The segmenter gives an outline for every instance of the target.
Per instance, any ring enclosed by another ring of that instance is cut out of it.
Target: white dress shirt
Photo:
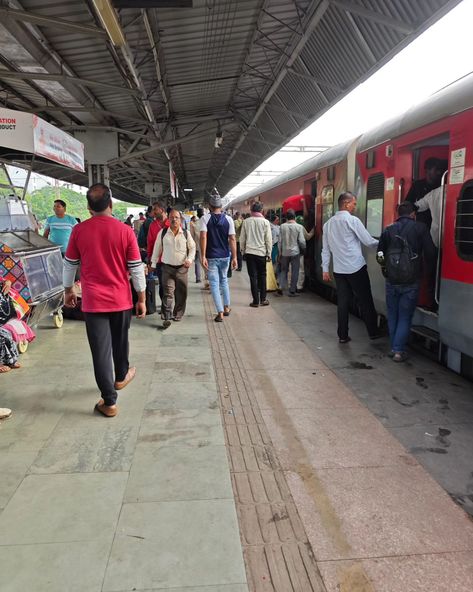
[[[343,274],[350,274],[355,273],[361,269],[366,263],[361,250],[361,243],[370,248],[376,248],[378,244],[378,240],[372,237],[358,218],[350,213],[346,210],[338,211],[338,212],[325,223],[323,227],[323,237],[322,266],[323,272],[329,272],[330,256],[333,255],[333,272]]]
[[[180,226],[178,233],[175,236],[170,227],[166,230],[166,234],[162,237],[163,230],[160,231],[156,239],[151,259],[151,266],[155,268],[160,259],[162,263],[174,266],[181,266],[188,260],[191,264],[195,258],[196,248],[195,243],[189,231],[184,232]]]
[[[414,204],[418,209],[419,213],[430,209],[432,220],[430,231],[431,237],[434,244],[438,249],[439,245],[439,233],[441,213],[441,205],[444,186],[440,186],[430,192]]]

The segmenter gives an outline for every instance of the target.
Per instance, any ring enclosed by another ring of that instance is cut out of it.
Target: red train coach
[[[414,181],[423,177],[425,160],[434,156],[448,161],[448,170],[442,180],[443,191],[442,218],[439,233],[439,255],[435,291],[438,308],[436,313],[425,309],[422,293],[415,313],[413,330],[431,342],[438,342],[441,359],[454,371],[473,377],[473,314],[470,307],[473,302],[473,75],[469,75],[438,92],[423,103],[414,107],[404,114],[364,134],[359,138],[334,147],[239,198],[232,206],[237,209],[259,199],[265,204],[265,208],[279,208],[287,196],[310,195],[314,202],[314,223],[316,227],[316,243],[311,266],[312,272],[311,283],[323,284],[321,276],[321,239],[323,223],[335,212],[337,196],[345,190],[353,191],[358,197],[357,214],[373,236],[378,237],[382,229],[395,220],[397,204],[404,200],[410,187]],[[375,252],[366,253],[375,302],[379,312],[385,313],[384,280],[375,259]]]

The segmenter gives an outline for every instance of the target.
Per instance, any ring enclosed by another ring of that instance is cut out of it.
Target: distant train
[[[439,232],[440,255],[437,270],[435,290],[438,312],[434,313],[422,307],[424,296],[422,290],[414,319],[413,331],[438,351],[439,359],[453,370],[473,378],[473,73],[436,93],[427,100],[399,116],[353,140],[337,145],[240,197],[230,205],[233,210],[246,211],[254,201],[262,201],[266,210],[298,205],[303,197],[310,212],[310,224],[315,226],[315,244],[308,262],[310,286],[315,289],[334,290],[336,286],[323,283],[321,265],[322,226],[335,212],[338,195],[347,189],[358,196],[357,214],[374,238],[379,236],[382,229],[396,220],[396,206],[405,199],[412,182],[423,177],[425,161],[431,156],[448,161],[448,170],[443,177],[442,221]],[[373,251],[365,251],[376,306],[379,313],[385,314],[384,280]]]

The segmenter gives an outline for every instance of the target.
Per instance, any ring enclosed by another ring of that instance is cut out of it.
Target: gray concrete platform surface
[[[119,396],[120,414],[109,420],[92,412],[98,397],[83,322],[67,321],[60,331],[45,323],[39,328],[37,340],[21,358],[22,369],[0,376],[0,405],[13,408],[13,417],[0,425],[0,591],[4,592],[98,592],[143,591],[204,592],[247,592],[246,578],[209,342],[200,291],[192,285],[186,320],[165,332],[156,327],[161,324],[156,314],[132,323],[130,361],[137,366],[137,377]]]
[[[98,398],[83,323],[67,321],[60,331],[45,323],[38,329],[38,339],[21,358],[22,369],[0,376],[0,406],[12,407],[14,416],[0,425],[0,592],[431,592],[471,592],[473,588],[473,525],[468,513],[471,448],[471,384],[416,354],[407,366],[395,365],[385,356],[386,342],[369,343],[358,320],[351,319],[353,343],[340,347],[335,336],[335,307],[310,293],[294,299],[270,297],[270,307],[251,309],[246,271],[231,278],[232,314],[222,323],[214,323],[210,295],[191,282],[187,317],[163,332],[157,314],[131,324],[131,360],[137,367],[137,377],[119,396],[120,415],[109,420],[91,412]],[[432,447],[447,450],[442,454],[429,451]]]

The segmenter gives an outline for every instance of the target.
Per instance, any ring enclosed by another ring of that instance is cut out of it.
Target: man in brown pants
[[[196,246],[190,232],[183,230],[181,213],[174,209],[169,212],[170,227],[162,229],[158,235],[155,243],[151,259],[151,266],[153,270],[160,261],[162,265],[162,279],[164,294],[162,316],[164,330],[171,325],[171,318],[175,321],[180,321],[184,314],[186,306],[188,277],[188,271],[195,258]]]

